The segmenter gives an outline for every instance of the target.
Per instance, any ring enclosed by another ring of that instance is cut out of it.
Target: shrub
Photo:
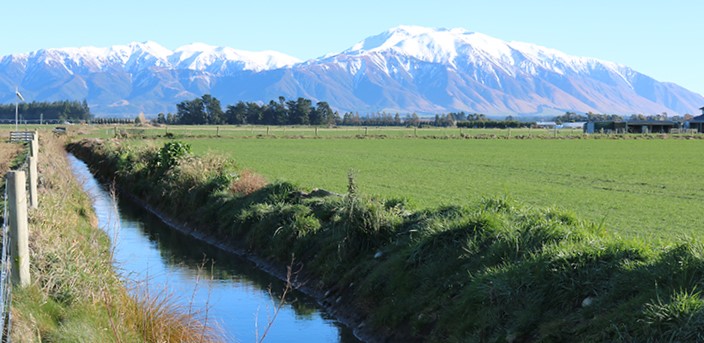
[[[190,153],[190,145],[179,141],[166,142],[161,149],[149,161],[149,167],[150,171],[159,175],[164,173],[179,163],[179,161]]]

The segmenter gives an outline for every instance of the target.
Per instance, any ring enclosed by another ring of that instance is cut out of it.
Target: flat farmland
[[[457,204],[470,205],[483,197],[506,196],[533,206],[544,207],[551,206],[569,210],[581,218],[603,223],[609,230],[623,235],[656,238],[690,235],[704,236],[704,216],[699,212],[704,200],[704,184],[700,175],[704,169],[704,140],[647,139],[631,140],[590,139],[554,140],[505,140],[501,139],[481,140],[393,138],[389,139],[247,139],[185,138],[196,154],[213,153],[222,154],[234,159],[239,167],[256,171],[271,180],[287,180],[309,189],[320,188],[342,193],[346,190],[348,171],[353,170],[361,193],[372,196],[408,198],[418,208]]]
[[[114,137],[116,132],[128,137],[136,137],[151,138],[162,137],[168,134],[176,138],[251,138],[255,137],[284,138],[329,138],[333,137],[344,138],[367,136],[377,137],[382,136],[390,138],[453,138],[457,138],[462,135],[477,136],[494,136],[503,138],[521,136],[540,137],[569,136],[582,135],[582,129],[562,129],[558,130],[521,128],[517,129],[452,128],[422,127],[424,128],[357,126],[351,127],[319,128],[303,126],[239,126],[225,125],[221,126],[205,125],[181,125],[157,127],[153,126],[137,127],[133,125],[75,125],[67,127],[70,132],[88,134],[95,137],[106,138]]]

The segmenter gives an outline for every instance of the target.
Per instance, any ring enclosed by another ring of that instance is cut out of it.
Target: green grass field
[[[253,178],[229,179],[237,170],[225,158],[183,158],[178,145],[143,139],[113,141],[85,140],[67,147],[105,175],[110,175],[129,192],[142,195],[152,204],[225,242],[237,242],[256,255],[286,266],[294,254],[297,265],[305,266],[307,279],[330,295],[329,300],[361,313],[367,326],[390,334],[388,341],[512,341],[516,340],[597,342],[608,341],[702,341],[702,249],[696,212],[703,195],[695,174],[702,166],[696,157],[702,140],[629,138],[625,139],[501,139],[483,140],[394,138],[378,139],[237,139],[189,138],[194,153],[227,153],[243,165],[275,177],[291,180],[310,188],[320,185],[344,193],[347,168],[357,169],[358,190],[363,194],[408,195],[415,198],[418,206],[432,209],[413,210],[400,201],[372,201],[356,192],[342,197],[300,196],[305,189],[287,182],[257,183]],[[574,213],[544,207],[555,205]],[[252,193],[241,191],[256,183]],[[597,224],[606,217],[607,228]],[[698,239],[677,239],[688,234]],[[502,198],[501,193],[511,195],[514,200]],[[598,223],[578,220],[584,216]],[[439,207],[442,203],[461,206]]]
[[[301,137],[314,138],[317,130],[311,127],[179,126],[138,128],[126,125],[110,126],[69,125],[69,133],[106,138],[115,136],[115,127],[133,137],[162,137],[168,132],[176,139],[190,143],[195,153],[202,154],[208,152],[223,154],[234,159],[240,167],[253,170],[273,181],[278,179],[291,181],[307,188],[322,188],[341,193],[346,189],[348,171],[354,171],[361,191],[369,195],[409,198],[417,207],[436,207],[441,205],[474,202],[483,197],[506,195],[533,206],[554,206],[572,211],[582,218],[604,223],[611,230],[627,236],[663,237],[686,234],[696,236],[704,234],[704,217],[697,213],[697,207],[704,202],[704,185],[697,174],[704,169],[704,140],[666,139],[572,139],[564,140],[542,139],[521,140],[515,139],[441,139],[445,137],[456,138],[461,135],[508,137],[531,137],[578,136],[581,132],[569,129],[556,132],[543,129],[520,129],[508,130],[441,128],[366,128],[366,135],[385,139],[356,139],[365,135],[365,127],[318,128],[317,135],[322,139],[292,139]]]
[[[609,229],[624,235],[664,237],[687,234],[697,236],[704,233],[704,218],[698,212],[698,208],[704,201],[704,186],[698,174],[704,169],[704,160],[700,157],[704,147],[704,140],[480,140],[404,139],[230,139],[193,138],[183,140],[191,144],[195,153],[220,153],[232,157],[240,167],[254,170],[272,180],[280,179],[294,182],[308,188],[322,188],[341,193],[345,191],[348,170],[354,170],[361,192],[384,197],[407,197],[419,208],[476,201],[483,197],[505,195],[534,206],[554,206],[572,211],[580,217],[599,222],[603,220]]]

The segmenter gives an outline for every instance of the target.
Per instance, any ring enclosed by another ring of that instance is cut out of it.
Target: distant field
[[[196,153],[214,152],[231,156],[241,167],[254,170],[272,180],[280,179],[291,181],[308,188],[322,188],[342,193],[346,188],[348,170],[354,170],[361,191],[369,195],[410,198],[417,207],[434,207],[445,204],[473,203],[482,197],[507,195],[534,206],[555,206],[571,210],[580,217],[599,222],[605,220],[607,227],[622,234],[664,237],[674,234],[704,235],[704,216],[699,215],[699,208],[704,201],[704,186],[700,174],[704,169],[704,140],[658,139],[623,140],[609,139],[532,140],[502,139],[477,140],[453,139],[461,135],[508,137],[544,137],[580,135],[579,130],[562,130],[557,132],[541,129],[524,129],[502,130],[443,128],[366,128],[366,135],[385,139],[288,139],[284,137],[315,137],[316,128],[298,127],[173,126],[156,128],[137,128],[130,126],[117,126],[117,130],[134,137],[162,137],[168,132],[177,139],[189,142]],[[320,138],[348,137],[364,137],[365,127],[317,129]],[[73,125],[68,131],[89,136],[114,137],[115,126],[89,126]]]
[[[599,222],[605,219],[607,227],[626,235],[640,234],[664,237],[673,234],[704,235],[704,218],[698,211],[704,201],[704,184],[699,175],[704,168],[704,159],[700,158],[704,145],[703,140],[457,140],[397,139],[185,139],[198,154],[213,152],[229,155],[242,167],[255,170],[272,180],[283,179],[311,188],[318,187],[338,192],[345,192],[347,171],[354,169],[361,192],[371,195],[410,198],[418,207],[433,207],[444,204],[471,203],[485,196],[506,195],[535,206],[556,206],[574,211],[578,216]]]
[[[94,135],[101,137],[113,137],[116,130],[129,136],[154,137],[170,134],[177,138],[186,137],[206,137],[239,138],[263,136],[283,138],[290,137],[322,138],[368,136],[405,137],[459,137],[463,135],[470,135],[506,137],[527,136],[535,137],[540,136],[551,137],[556,136],[580,135],[582,130],[574,129],[551,130],[545,129],[509,129],[453,128],[420,128],[416,129],[404,127],[348,127],[322,128],[291,126],[186,126],[136,127],[129,125],[120,125],[116,126],[104,125],[96,126],[75,125],[67,127],[73,131],[78,132],[90,130]]]

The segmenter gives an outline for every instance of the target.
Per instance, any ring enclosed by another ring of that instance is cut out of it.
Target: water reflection
[[[137,292],[147,291],[151,294],[174,294],[184,306],[191,307],[210,320],[216,320],[226,333],[229,341],[246,342],[255,342],[271,319],[274,310],[285,284],[258,269],[250,262],[168,228],[157,218],[126,201],[121,201],[118,209],[109,194],[93,179],[84,163],[69,155],[75,175],[84,180],[84,187],[93,199],[100,226],[113,238],[115,264],[126,278],[139,281],[136,288]],[[282,308],[266,338],[266,342],[358,342],[349,329],[341,326],[319,309],[314,301],[300,292],[289,292],[286,305]]]

